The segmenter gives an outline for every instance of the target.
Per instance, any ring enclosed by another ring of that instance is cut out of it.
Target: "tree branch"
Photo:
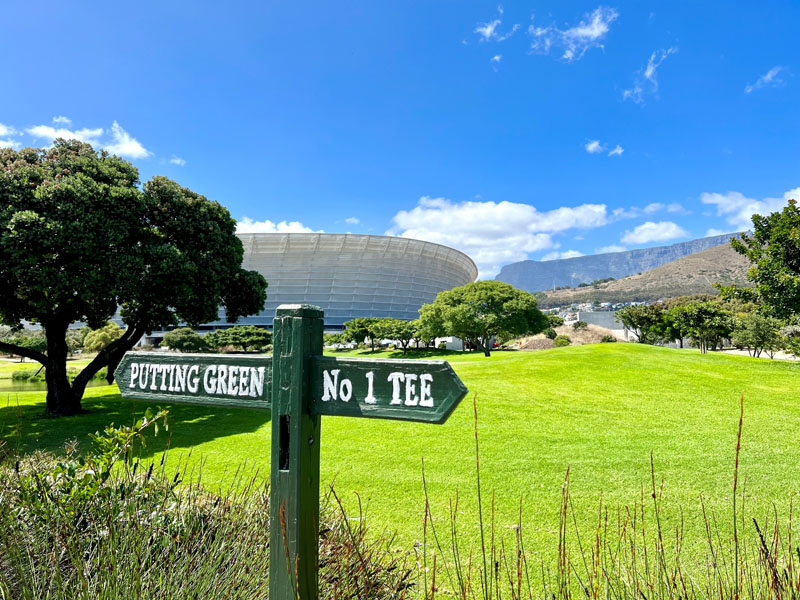
[[[75,379],[72,386],[74,391],[83,390],[87,384],[102,367],[107,366],[112,366],[116,367],[124,354],[131,349],[138,339],[146,332],[144,326],[139,324],[135,324],[128,327],[121,337],[116,340],[100,351],[97,355],[81,372]],[[113,383],[113,369],[110,368],[106,378],[109,383]]]
[[[0,341],[0,350],[8,353],[29,358],[47,366],[49,360],[46,355],[32,349]]]

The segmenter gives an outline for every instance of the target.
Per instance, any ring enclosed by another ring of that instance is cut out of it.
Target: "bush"
[[[601,343],[613,343],[617,342],[617,338],[612,335],[605,335],[600,339]]]
[[[574,330],[584,330],[588,328],[588,323],[584,321],[576,321],[572,326]]]
[[[437,348],[441,350],[446,350],[447,348],[447,342],[443,341],[437,345]]]
[[[545,336],[549,339],[554,340],[557,336],[556,330],[551,327],[547,329],[543,332]]]
[[[564,335],[559,335],[553,339],[553,342],[556,347],[562,347],[567,346],[571,344],[571,340],[568,336]]]
[[[46,369],[42,368],[34,368],[32,369],[25,369],[12,372],[12,380],[33,383],[46,382]],[[67,377],[71,383],[80,373],[81,369],[74,367],[67,367]],[[104,367],[95,374],[92,379],[100,380],[106,378],[107,374],[107,367]]]

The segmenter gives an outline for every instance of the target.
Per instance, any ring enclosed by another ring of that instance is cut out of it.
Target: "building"
[[[406,320],[417,319],[420,306],[434,300],[438,293],[474,281],[478,274],[476,265],[467,255],[457,250],[434,243],[398,237],[351,234],[301,233],[248,233],[238,235],[244,246],[243,268],[260,272],[268,281],[267,300],[263,310],[257,315],[241,318],[238,324],[271,327],[277,306],[281,304],[307,303],[319,306],[324,310],[325,329],[329,331],[342,330],[345,322],[357,317],[389,317]],[[220,320],[204,325],[201,329],[213,329],[231,326],[221,313]]]
[[[614,311],[578,311],[576,321],[581,321],[611,330],[612,334],[619,339],[628,341],[636,339],[636,335],[631,332],[618,320]]]

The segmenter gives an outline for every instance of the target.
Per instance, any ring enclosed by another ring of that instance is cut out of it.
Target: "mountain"
[[[547,261],[536,261],[528,260],[510,264],[503,267],[495,280],[507,282],[518,288],[531,292],[549,290],[561,286],[574,286],[610,277],[617,279],[652,269],[684,257],[716,246],[729,244],[730,238],[739,234],[724,234],[665,246]]]
[[[591,286],[546,292],[546,297],[539,299],[539,307],[546,308],[584,302],[607,302],[654,301],[664,298],[704,293],[717,294],[713,284],[718,281],[725,285],[736,284],[741,287],[749,286],[747,271],[750,265],[747,259],[734,251],[729,244],[723,244],[687,256],[650,270],[596,286]]]

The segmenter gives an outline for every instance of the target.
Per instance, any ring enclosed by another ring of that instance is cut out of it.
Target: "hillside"
[[[552,291],[546,293],[546,298],[540,300],[540,307],[550,307],[582,302],[604,302],[653,301],[663,298],[701,293],[716,293],[712,283],[719,282],[727,285],[733,283],[742,286],[748,285],[746,276],[749,262],[726,244],[717,246],[679,259],[653,269],[594,287],[586,287]]]
[[[495,280],[503,281],[530,292],[545,291],[558,286],[572,286],[610,277],[618,279],[655,268],[692,254],[720,245],[728,245],[732,234],[724,234],[665,246],[547,261],[536,261],[528,260],[510,264],[503,267]]]

